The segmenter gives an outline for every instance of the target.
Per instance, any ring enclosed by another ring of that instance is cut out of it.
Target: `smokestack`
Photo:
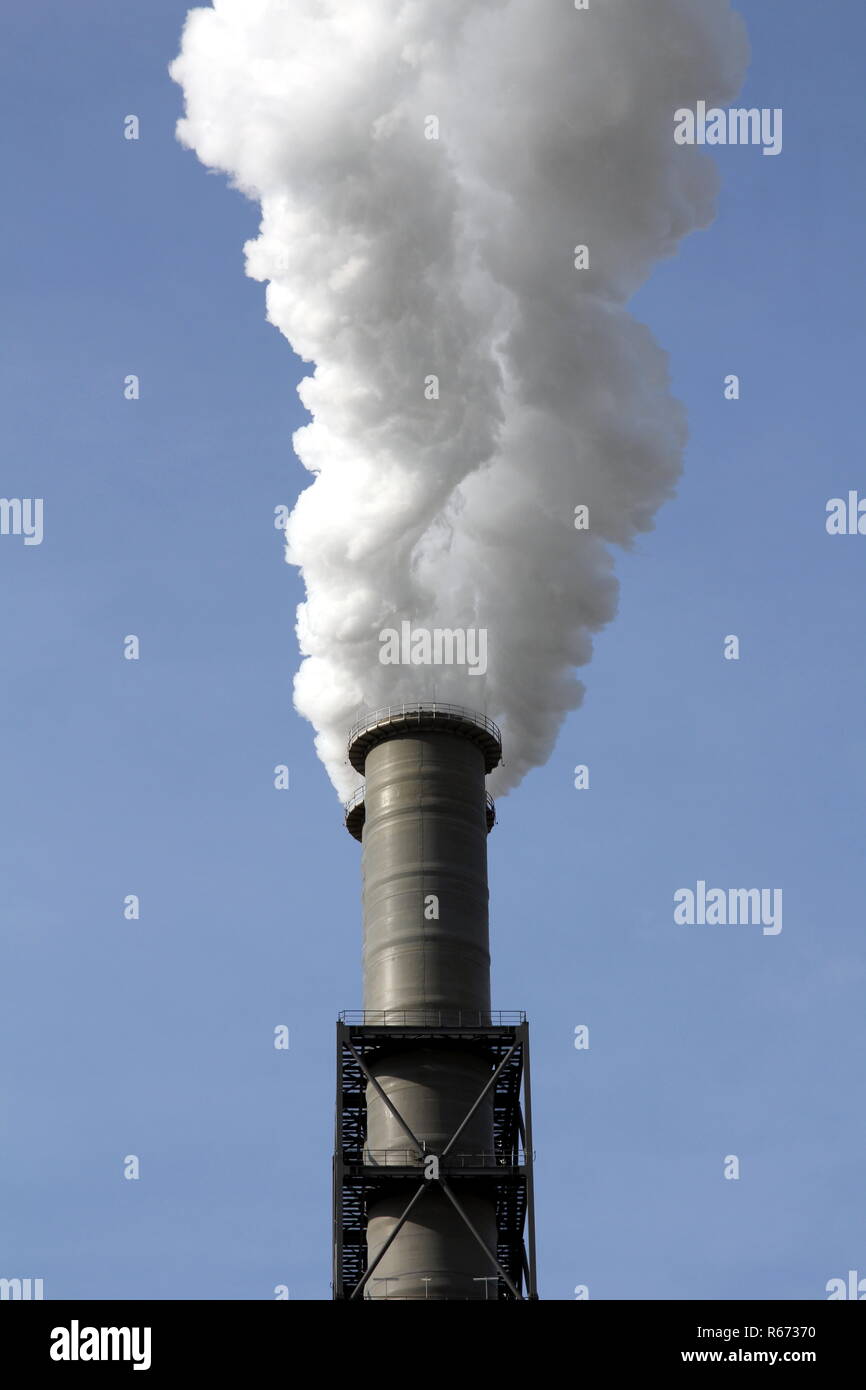
[[[463,1299],[535,1297],[527,1028],[523,1015],[491,1013],[486,839],[496,817],[484,778],[501,762],[500,732],[489,719],[457,705],[416,704],[391,707],[363,718],[349,734],[349,762],[367,780],[346,810],[346,827],[363,844],[364,1008],[360,1015],[343,1015],[338,1026],[337,1148],[335,1158],[335,1297]]]
[[[342,798],[362,772],[366,791],[347,807],[347,825],[365,847],[365,1010],[339,1024],[336,1164],[334,1297],[534,1297],[527,1030],[523,1018],[490,1013],[485,837],[487,772],[502,795],[550,756],[562,721],[584,695],[574,670],[590,661],[594,636],[616,615],[615,547],[631,548],[676,488],[687,433],[683,408],[671,397],[667,356],[626,306],[657,264],[714,217],[718,174],[707,149],[676,143],[677,108],[731,104],[749,64],[745,27],[728,0],[612,0],[586,8],[530,0],[425,0],[322,5],[321,0],[221,0],[191,9],[171,72],[186,97],[177,138],[262,206],[259,234],[245,245],[247,274],[267,285],[267,316],[312,370],[297,388],[308,419],[292,436],[296,455],[313,476],[286,524],[286,557],[301,570],[305,588],[296,630],[304,659],[295,680],[295,706],[316,728],[316,748]],[[455,701],[473,700],[479,682],[509,733],[509,768],[499,770],[500,734],[487,720],[455,705],[393,705],[354,728],[346,763],[343,734],[358,705],[424,695],[427,661],[383,662],[381,642],[411,615],[419,631],[484,635],[484,664],[437,664],[437,689]]]

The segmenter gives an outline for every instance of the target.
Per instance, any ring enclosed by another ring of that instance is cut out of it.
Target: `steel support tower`
[[[341,1016],[337,1026],[337,1098],[334,1170],[334,1299],[536,1299],[528,1025],[523,1014],[491,1013],[486,838],[496,819],[484,778],[501,760],[500,732],[489,719],[454,705],[413,704],[381,709],[359,721],[349,735],[349,760],[366,782],[346,808],[346,826],[363,845],[364,915],[364,1010]]]

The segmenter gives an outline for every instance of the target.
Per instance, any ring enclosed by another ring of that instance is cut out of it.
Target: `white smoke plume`
[[[670,396],[666,355],[624,306],[661,258],[714,217],[718,175],[705,152],[673,143],[674,111],[699,100],[723,106],[737,95],[749,56],[744,27],[726,0],[590,0],[586,10],[567,0],[215,0],[214,8],[191,10],[171,73],[186,95],[178,138],[262,207],[260,235],[246,246],[247,274],[267,283],[267,314],[303,360],[316,365],[297,389],[312,419],[293,436],[296,454],[316,478],[297,503],[287,530],[287,557],[302,570],[307,597],[297,613],[302,660],[295,684],[296,707],[317,729],[317,749],[344,796],[358,780],[344,759],[347,729],[360,711],[397,701],[437,698],[484,710],[502,724],[507,764],[494,775],[493,792],[505,792],[550,754],[560,723],[584,692],[573,671],[590,660],[593,634],[613,618],[618,601],[611,546],[628,547],[674,490],[686,435],[683,410]],[[486,675],[451,666],[382,665],[380,633],[406,620],[415,628],[485,629],[489,643]],[[575,530],[575,507],[589,507],[589,530]],[[574,267],[578,244],[589,249],[589,269]],[[430,399],[429,377],[439,377],[439,399]]]

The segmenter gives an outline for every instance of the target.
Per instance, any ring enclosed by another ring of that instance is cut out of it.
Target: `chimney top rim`
[[[367,756],[372,748],[392,737],[414,730],[421,732],[451,733],[467,739],[479,747],[484,755],[486,772],[492,771],[501,761],[502,753],[501,733],[497,725],[484,714],[460,705],[430,701],[384,706],[363,715],[351,728],[348,739],[348,758],[353,768],[363,775]]]

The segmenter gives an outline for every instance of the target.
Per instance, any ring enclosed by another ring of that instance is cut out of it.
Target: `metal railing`
[[[362,783],[352,794],[347,801],[343,803],[344,815],[348,816],[356,807],[364,803],[366,786]],[[495,824],[497,817],[494,799],[489,792],[485,792],[485,799],[488,823]]]
[[[516,1154],[507,1154],[488,1151],[477,1153],[451,1152],[442,1161],[443,1170],[466,1168],[496,1168],[522,1166],[525,1162],[525,1152],[519,1149]],[[417,1149],[395,1150],[372,1150],[363,1148],[363,1161],[366,1166],[383,1167],[389,1166],[420,1167],[424,1162]],[[352,1161],[344,1151],[344,1161]]]
[[[370,1280],[364,1292],[363,1297],[365,1301],[425,1301],[429,1299],[429,1294],[409,1294],[405,1295],[390,1293],[387,1288],[388,1284],[397,1282],[399,1278],[404,1276],[374,1276]],[[482,1276],[473,1277],[473,1282],[482,1283],[486,1286],[499,1283],[497,1276]],[[469,1295],[459,1295],[449,1292],[447,1296],[448,1301],[485,1301],[479,1299],[472,1300]],[[386,1292],[382,1295],[376,1295],[369,1291],[372,1284],[386,1284]],[[425,1276],[421,1275],[419,1280],[427,1286],[437,1277],[433,1275]],[[442,1301],[439,1295],[434,1295],[434,1300]],[[485,1300],[488,1298],[485,1288]]]
[[[428,1009],[404,1009],[343,1011],[338,1015],[340,1023],[367,1027],[386,1026],[421,1027],[511,1027],[526,1023],[525,1011],[482,1011],[451,1009]]]
[[[457,717],[487,731],[501,744],[501,733],[496,723],[482,713],[460,705],[438,702],[405,702],[400,704],[381,707],[364,715],[355,722],[349,732],[348,741],[350,745],[358,735],[397,719],[416,719],[420,722],[425,719],[441,717],[446,718]]]

